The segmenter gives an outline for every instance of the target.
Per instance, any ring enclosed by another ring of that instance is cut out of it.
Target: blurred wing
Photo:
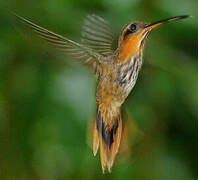
[[[113,48],[113,43],[115,39],[115,35],[113,32],[113,30],[109,22],[98,16],[94,15],[89,15],[85,18],[84,23],[84,25],[82,31],[82,43],[86,45],[88,47],[103,55],[103,56],[107,56],[112,55],[114,51]]]
[[[59,49],[65,52],[69,55],[81,61],[82,63],[90,65],[93,65],[94,70],[95,69],[98,63],[101,62],[102,59],[104,59],[103,56],[89,48],[83,45],[77,43],[64,37],[46,29],[39,26],[22,17],[18,15],[14,14],[16,17],[33,29],[39,36],[47,41],[52,44]]]

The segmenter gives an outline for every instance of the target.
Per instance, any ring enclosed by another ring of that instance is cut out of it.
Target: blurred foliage
[[[96,0],[92,1],[66,0],[14,1],[0,1],[0,105],[0,180],[32,180],[105,179],[182,180],[193,180],[198,179],[198,91],[198,23],[197,19],[198,0],[161,0],[157,1],[135,0]],[[124,24],[134,20],[148,21],[149,22],[177,15],[190,14],[193,18],[173,23],[167,24],[151,33],[147,41],[144,58],[145,62],[135,87],[125,103],[137,127],[144,135],[139,142],[134,143],[138,138],[134,138],[133,129],[129,131],[129,147],[130,153],[120,153],[116,161],[111,174],[103,175],[100,166],[99,155],[95,158],[90,147],[86,145],[87,123],[92,121],[95,116],[96,107],[95,94],[96,78],[84,67],[71,58],[59,53],[52,48],[44,45],[31,37],[27,38],[21,31],[15,20],[6,9],[14,11],[40,25],[79,42],[83,17],[91,13],[97,14],[112,22],[116,32],[120,32]]]

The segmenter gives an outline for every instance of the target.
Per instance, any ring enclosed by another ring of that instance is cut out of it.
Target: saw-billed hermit
[[[96,155],[99,148],[100,148],[100,154],[101,164],[103,172],[107,169],[110,172],[120,145],[122,133],[122,124],[121,107],[127,97],[136,83],[137,78],[143,62],[143,52],[146,39],[150,32],[157,27],[165,23],[186,18],[190,16],[178,16],[162,20],[152,23],[147,23],[136,21],[128,23],[122,30],[118,42],[117,49],[113,50],[114,34],[111,26],[109,22],[98,16],[94,15],[88,15],[84,22],[84,25],[82,29],[82,43],[78,43],[39,26],[20,16],[14,14],[19,20],[27,25],[42,38],[49,42],[56,48],[62,51],[80,61],[91,68],[98,78],[96,92],[97,108],[97,112],[94,124],[93,135],[93,154]]]

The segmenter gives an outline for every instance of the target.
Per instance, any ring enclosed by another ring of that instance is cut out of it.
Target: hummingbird
[[[159,26],[168,22],[184,19],[190,17],[186,15],[173,17],[154,22],[155,23],[147,23],[138,21],[130,22],[124,26],[119,37],[117,48],[113,51],[114,34],[110,23],[97,15],[88,15],[85,19],[82,31],[82,43],[78,43],[44,28],[16,14],[14,14],[19,20],[27,25],[39,36],[70,56],[78,60],[83,64],[89,67],[97,77],[96,99],[97,103],[97,110],[96,117],[93,124],[93,154],[96,155],[99,148],[100,148],[100,157],[103,174],[107,168],[110,173],[116,156],[119,150],[123,127],[121,112],[121,107],[136,83],[137,78],[143,63],[143,52],[146,40],[150,32]]]

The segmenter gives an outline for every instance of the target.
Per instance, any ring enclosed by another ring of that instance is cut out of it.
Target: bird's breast
[[[111,68],[107,68],[103,70],[103,74],[99,79],[97,89],[97,101],[100,102],[107,104],[113,104],[116,106],[120,106],[124,101],[134,86],[136,82],[138,75],[140,69],[142,65],[142,58],[139,57],[141,56],[134,56],[129,58],[129,60],[113,66]]]
[[[120,69],[119,72],[120,72],[117,78],[119,85],[123,90],[123,94],[124,92],[127,97],[128,95],[133,88],[135,84],[140,70],[142,65],[142,57],[141,57],[137,55],[135,56],[130,57],[130,59],[125,63],[120,65]]]

